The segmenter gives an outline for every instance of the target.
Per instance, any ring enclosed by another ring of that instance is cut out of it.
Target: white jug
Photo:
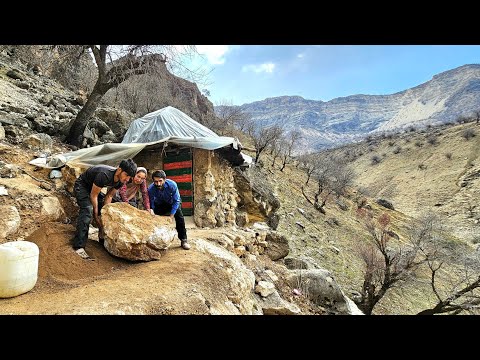
[[[0,298],[14,297],[29,291],[34,287],[37,281],[39,253],[39,248],[35,243],[24,241],[16,241],[0,244]]]

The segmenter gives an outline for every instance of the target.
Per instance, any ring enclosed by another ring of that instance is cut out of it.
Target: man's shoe
[[[189,250],[191,248],[190,245],[191,244],[188,244],[187,240],[181,240],[181,247],[185,250]]]
[[[80,248],[75,250],[75,253],[81,257],[82,258],[86,260],[95,261],[95,259],[89,256],[84,249],[85,248]]]

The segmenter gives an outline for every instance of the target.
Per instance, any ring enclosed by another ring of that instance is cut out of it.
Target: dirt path
[[[160,260],[148,262],[131,262],[111,256],[100,244],[92,240],[88,241],[87,250],[97,261],[85,261],[73,253],[70,243],[75,231],[74,226],[51,223],[42,227],[26,239],[36,243],[40,248],[38,281],[34,288],[28,293],[9,299],[0,299],[0,314],[208,314],[210,305],[225,303],[228,290],[228,280],[222,278],[221,272],[216,272],[210,255],[195,250],[195,240],[192,241],[192,249],[188,251],[181,249],[178,240],[165,252]],[[190,239],[205,234],[204,230],[189,229]]]

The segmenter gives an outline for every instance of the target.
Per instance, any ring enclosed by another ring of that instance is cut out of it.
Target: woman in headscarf
[[[140,191],[142,196],[143,204],[145,210],[154,215],[153,211],[150,207],[149,195],[148,194],[146,176],[147,178],[147,170],[143,167],[137,167],[136,175],[133,177],[119,189],[114,197],[113,202],[127,202],[131,205],[138,208],[138,205],[136,197],[137,192]]]

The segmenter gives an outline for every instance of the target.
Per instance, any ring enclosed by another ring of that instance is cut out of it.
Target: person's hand
[[[172,213],[170,216],[169,214],[169,219],[170,223],[173,223],[174,217],[174,216]]]
[[[99,239],[104,239],[105,237],[105,231],[103,226],[102,226],[98,228],[100,229],[99,230],[98,235]]]

